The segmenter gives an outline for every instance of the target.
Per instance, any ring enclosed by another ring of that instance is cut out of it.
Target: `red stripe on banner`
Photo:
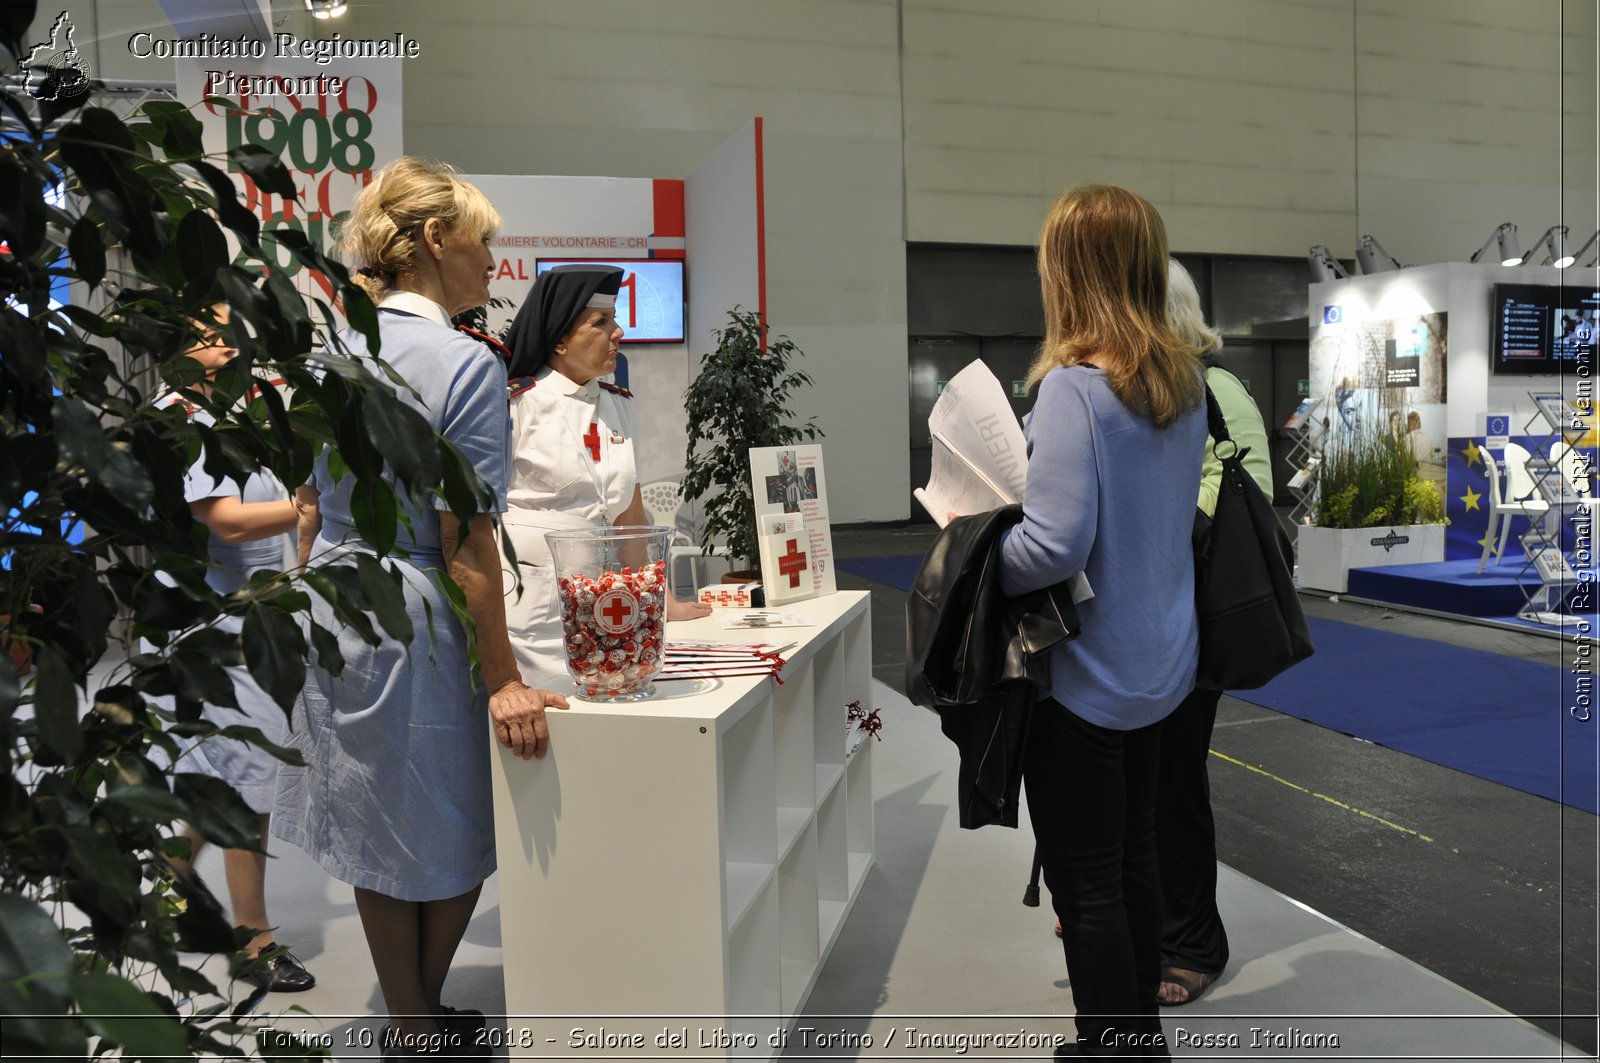
[[[653,179],[653,237],[682,238],[686,236],[684,193],[684,181],[672,179]],[[652,248],[649,253],[650,258],[676,260],[684,260],[687,252],[682,248]]]
[[[653,179],[653,207],[654,235],[661,237],[686,237],[684,197],[684,181],[671,179]]]
[[[764,172],[763,117],[757,115],[754,120],[755,158],[755,182],[756,202],[758,299],[759,313],[764,326],[767,321],[767,291]],[[768,347],[764,328],[760,347],[764,352]]]

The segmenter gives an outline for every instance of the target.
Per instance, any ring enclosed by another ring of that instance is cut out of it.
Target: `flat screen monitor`
[[[1493,290],[1491,313],[1491,372],[1495,375],[1551,375],[1576,372],[1580,364],[1593,368],[1597,334],[1600,330],[1600,293],[1588,288],[1549,285],[1497,284]]]
[[[684,261],[671,259],[648,259],[542,258],[536,261],[536,274],[542,274],[559,265],[574,263],[609,265],[625,270],[617,301],[616,316],[624,331],[623,344],[680,343],[685,340]]]

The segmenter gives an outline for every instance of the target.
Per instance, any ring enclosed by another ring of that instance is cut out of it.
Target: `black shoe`
[[[473,1009],[459,1009],[440,1004],[440,1010],[433,1016],[440,1029],[447,1034],[458,1033],[469,1039],[476,1039],[476,1034],[486,1028],[486,1019],[483,1012]]]
[[[281,949],[265,960],[247,961],[248,965],[238,978],[258,988],[265,988],[272,992],[302,992],[315,987],[316,979],[287,949]]]
[[[451,1053],[461,1058],[489,1057],[491,1053],[489,1041],[483,1036],[487,1023],[483,1013],[475,1009],[458,1009],[442,1004],[434,1018]]]

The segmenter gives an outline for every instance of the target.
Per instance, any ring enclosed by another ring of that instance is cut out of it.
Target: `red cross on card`
[[[789,577],[789,587],[794,588],[800,587],[800,574],[807,568],[807,558],[805,553],[797,550],[797,540],[792,538],[787,541],[785,554],[778,558],[778,572]]]
[[[600,439],[597,422],[591,422],[587,433],[583,436],[581,441],[589,453],[593,461],[598,462],[600,458]]]

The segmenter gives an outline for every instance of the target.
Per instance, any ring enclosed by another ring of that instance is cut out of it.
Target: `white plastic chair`
[[[652,525],[670,527],[674,529],[668,557],[669,571],[674,577],[672,586],[681,586],[675,577],[677,562],[682,559],[709,556],[728,558],[720,546],[713,546],[708,556],[679,523],[679,515],[683,505],[678,482],[667,480],[640,485],[641,498]]]
[[[1573,493],[1585,499],[1592,499],[1591,471],[1589,462],[1585,455],[1562,440],[1558,440],[1551,445],[1550,462],[1552,467],[1559,470]]]
[[[1527,468],[1528,452],[1518,444],[1508,443],[1504,449],[1504,475],[1493,456],[1485,449],[1481,451],[1488,475],[1490,512],[1484,540],[1484,548],[1477,571],[1481,573],[1486,565],[1496,536],[1498,521],[1498,546],[1495,558],[1497,566],[1504,553],[1512,519],[1517,516],[1524,516],[1532,520],[1542,517],[1549,509],[1549,504],[1542,499],[1532,497],[1535,493],[1535,483]]]

